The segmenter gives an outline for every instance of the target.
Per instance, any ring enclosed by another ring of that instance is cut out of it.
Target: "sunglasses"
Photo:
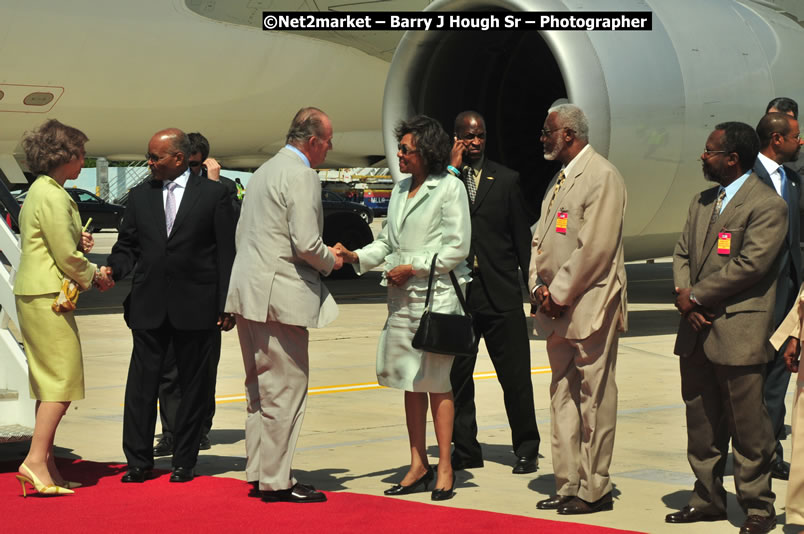
[[[398,148],[399,153],[400,151],[403,155],[412,154],[418,152],[418,149],[415,149],[411,148],[404,144],[398,144],[397,148]]]
[[[202,162],[200,161],[191,161],[187,164],[191,167],[198,167],[202,165]]]

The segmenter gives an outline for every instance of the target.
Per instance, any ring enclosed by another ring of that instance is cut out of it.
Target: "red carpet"
[[[143,484],[122,484],[119,480],[125,466],[82,461],[60,462],[61,472],[67,479],[84,483],[75,495],[60,497],[40,497],[35,492],[24,499],[15,476],[17,463],[3,462],[0,467],[0,523],[3,532],[42,532],[57,533],[114,532],[143,534],[158,531],[174,534],[191,533],[257,532],[266,533],[299,532],[344,533],[426,533],[443,530],[436,525],[447,526],[450,532],[527,532],[575,534],[609,534],[631,532],[592,526],[536,519],[512,515],[423,504],[398,499],[341,492],[327,492],[328,502],[319,504],[264,503],[247,495],[251,486],[237,479],[202,476],[187,484],[170,484],[166,474]]]

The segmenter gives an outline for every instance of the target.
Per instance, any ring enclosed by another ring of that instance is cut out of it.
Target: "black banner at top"
[[[507,30],[579,31],[648,31],[652,29],[652,11],[611,12],[589,11],[565,12],[369,12],[267,12],[263,13],[263,29],[270,31],[300,30],[309,31],[383,31],[452,31],[467,30],[484,31]]]

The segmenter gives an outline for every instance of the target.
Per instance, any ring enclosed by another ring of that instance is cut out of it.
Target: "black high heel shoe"
[[[441,501],[451,499],[454,495],[455,482],[456,480],[453,472],[453,478],[452,485],[449,489],[445,489],[437,488],[432,491],[431,496],[431,500],[436,501]]]
[[[431,500],[436,501],[441,501],[451,499],[454,495],[454,490],[455,484],[453,479],[453,485],[448,489],[434,489],[431,494]]]
[[[423,486],[422,490],[427,491],[430,484],[434,479],[434,471],[432,466],[428,466],[427,472],[421,477],[409,486],[404,486],[399,483],[384,491],[384,494],[392,496],[409,494],[414,492],[419,491],[419,486]]]

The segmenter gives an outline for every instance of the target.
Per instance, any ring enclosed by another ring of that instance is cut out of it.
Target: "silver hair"
[[[548,110],[548,114],[556,112],[558,125],[565,128],[572,130],[577,138],[588,143],[588,136],[589,130],[588,121],[583,111],[576,105],[567,103],[563,103],[552,107]]]

